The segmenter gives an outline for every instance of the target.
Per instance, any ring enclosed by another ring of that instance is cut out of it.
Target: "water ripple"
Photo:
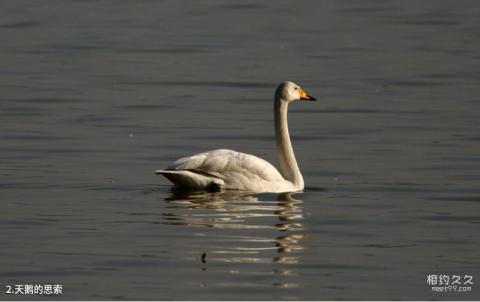
[[[301,252],[305,250],[304,242],[310,237],[305,232],[302,201],[295,199],[289,194],[279,194],[275,200],[266,200],[262,197],[272,196],[269,194],[259,196],[232,192],[210,193],[190,193],[172,192],[171,196],[167,198],[169,212],[163,213],[163,223],[167,225],[195,227],[193,228],[204,227],[218,230],[213,233],[196,233],[194,234],[209,242],[209,252],[204,254],[203,259],[208,262],[237,263],[253,264],[264,263],[295,264],[301,262]],[[252,236],[247,230],[255,229],[257,233],[261,231],[265,236]],[[236,230],[235,235],[229,234],[230,230]]]

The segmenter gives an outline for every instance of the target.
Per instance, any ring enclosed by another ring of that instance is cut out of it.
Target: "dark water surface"
[[[387,299],[480,299],[480,87],[480,1],[13,1],[0,3],[0,244],[0,299],[41,298],[4,294],[6,284],[63,284],[63,299],[254,299],[258,300]],[[272,107],[273,91],[278,83],[289,78],[306,88],[320,102],[292,104],[289,119],[294,148],[307,185],[305,193],[245,195],[231,193],[190,195],[172,192],[166,180],[152,173],[178,157],[222,147],[254,154],[275,163]],[[425,280],[429,274],[473,275],[472,292],[434,293]]]

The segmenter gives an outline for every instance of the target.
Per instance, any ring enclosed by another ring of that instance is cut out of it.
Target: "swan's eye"
[[[298,90],[298,87],[295,87],[295,90]]]

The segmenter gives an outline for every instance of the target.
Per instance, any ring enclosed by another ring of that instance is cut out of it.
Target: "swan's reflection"
[[[193,233],[194,235],[205,237],[204,245],[191,247],[196,250],[203,249],[206,254],[206,262],[217,262],[242,264],[247,263],[278,264],[269,272],[279,276],[291,276],[296,274],[292,269],[284,265],[301,263],[301,252],[305,249],[304,242],[308,237],[305,233],[303,222],[304,218],[302,205],[302,201],[294,198],[291,193],[254,195],[228,192],[209,193],[205,192],[195,193],[185,193],[173,191],[167,199],[169,212],[164,214],[164,223],[171,225],[179,225],[199,228],[203,227],[212,228],[208,233]],[[287,287],[299,287],[297,283],[275,283],[274,286]],[[241,272],[239,268],[228,271],[233,274]],[[216,231],[212,229],[222,229]]]

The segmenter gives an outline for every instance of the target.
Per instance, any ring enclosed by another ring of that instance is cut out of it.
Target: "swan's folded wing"
[[[276,168],[268,162],[253,155],[238,152],[226,149],[220,149],[197,154],[189,157],[180,158],[168,167],[169,170],[187,170],[210,174],[225,180],[230,177],[241,176],[253,179],[255,178],[267,181],[282,181],[283,178]]]

